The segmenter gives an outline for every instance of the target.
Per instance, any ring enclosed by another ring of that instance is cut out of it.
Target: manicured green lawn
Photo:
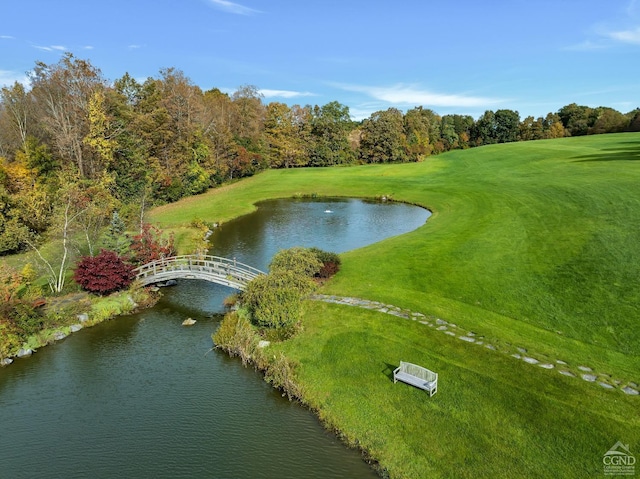
[[[543,369],[443,334],[417,322],[352,307],[309,302],[304,333],[279,347],[299,362],[299,374],[309,404],[327,424],[344,432],[348,441],[364,448],[387,468],[391,477],[408,478],[549,478],[553,477],[572,478],[602,477],[602,455],[621,437],[636,451],[640,437],[637,399]],[[401,383],[393,384],[392,371],[401,359],[427,366],[439,373],[439,390],[431,399],[425,392]]]
[[[343,268],[321,292],[381,301],[444,319],[485,337],[504,352],[493,352],[444,335],[417,323],[343,306],[309,303],[304,333],[280,347],[300,362],[299,376],[319,414],[381,461],[395,477],[602,477],[602,455],[618,440],[640,451],[640,398],[530,365],[503,353],[521,347],[534,357],[566,361],[573,372],[580,365],[592,367],[605,383],[640,381],[640,134],[618,134],[498,145],[447,153],[418,164],[366,166],[349,168],[274,170],[209,193],[152,211],[150,219],[177,231],[182,250],[188,250],[189,222],[195,217],[210,221],[225,221],[251,211],[260,199],[303,195],[370,197],[385,196],[430,208],[434,214],[420,229],[343,255]],[[392,383],[389,374],[399,360],[415,362],[441,373],[439,392],[431,399],[417,389]]]

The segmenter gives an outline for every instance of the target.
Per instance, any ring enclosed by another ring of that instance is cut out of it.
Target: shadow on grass
[[[574,162],[614,161],[636,161],[640,160],[640,142],[627,141],[629,142],[620,142],[616,148],[602,148],[597,152],[592,154],[573,157]]]
[[[390,364],[385,362],[385,367],[381,372],[387,376],[392,382],[393,380],[393,371],[399,366],[397,365]]]

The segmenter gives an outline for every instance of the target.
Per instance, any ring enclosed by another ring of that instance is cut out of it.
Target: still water
[[[181,281],[177,287],[166,289],[163,299],[154,307],[134,315],[125,316],[82,331],[0,371],[0,478],[193,478],[370,478],[377,477],[356,451],[346,449],[334,436],[326,432],[309,411],[283,398],[263,381],[258,373],[212,348],[211,333],[217,328],[223,312],[222,299],[234,291],[202,281]],[[416,207],[394,203],[370,203],[357,200],[281,200],[262,203],[257,212],[225,224],[212,235],[212,254],[231,257],[265,270],[275,251],[293,246],[316,246],[329,251],[344,252],[417,228],[425,222],[430,212]],[[180,325],[187,316],[199,321],[189,329]]]

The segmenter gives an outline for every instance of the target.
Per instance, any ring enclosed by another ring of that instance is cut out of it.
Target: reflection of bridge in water
[[[267,274],[257,269],[239,262],[234,259],[203,255],[183,255],[156,260],[141,266],[135,269],[136,278],[144,285],[178,279],[199,279],[230,287],[239,290],[244,290],[248,282],[260,275]]]

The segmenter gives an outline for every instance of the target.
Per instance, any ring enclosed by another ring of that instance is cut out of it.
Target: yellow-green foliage
[[[226,351],[232,356],[239,356],[245,365],[255,359],[260,350],[258,348],[259,338],[249,321],[244,314],[236,312],[231,312],[226,315],[212,338],[217,347]]]
[[[112,296],[98,298],[94,301],[91,308],[90,319],[95,322],[99,322],[121,314],[126,314],[132,311],[134,307],[131,296],[128,292],[121,292],[121,293],[110,295]]]
[[[319,271],[322,266],[322,262],[318,258],[318,257],[311,249],[299,247],[295,247],[286,250],[282,250],[275,254],[270,264],[270,272],[283,271],[288,271],[296,274],[302,277],[313,277]]]

